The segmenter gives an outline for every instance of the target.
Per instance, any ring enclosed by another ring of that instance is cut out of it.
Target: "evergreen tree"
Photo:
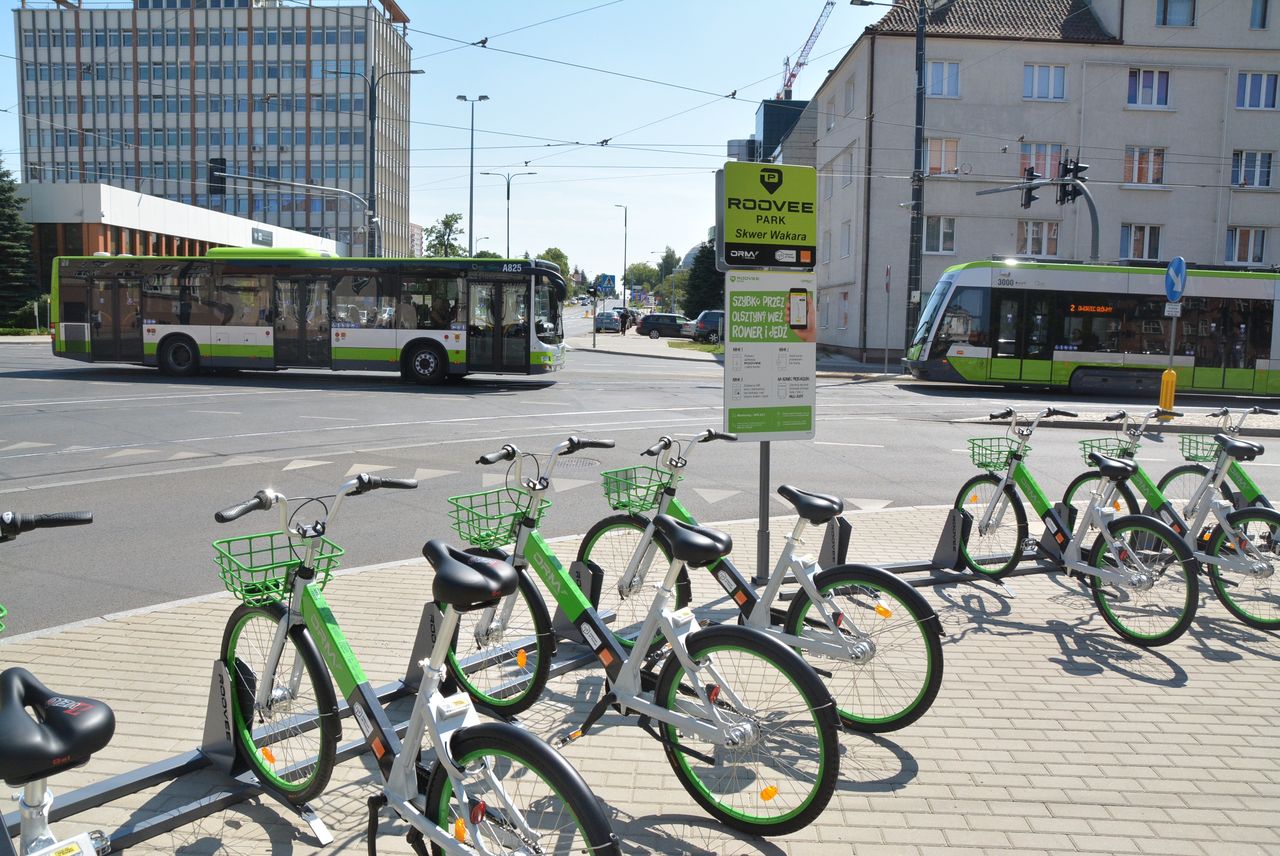
[[[683,299],[681,304],[685,315],[692,318],[707,309],[724,309],[724,274],[716,270],[714,246],[709,242],[701,245],[690,269]]]
[[[36,284],[32,259],[32,227],[21,218],[21,205],[17,196],[15,179],[0,160],[0,322],[17,321],[28,327],[35,319],[29,318],[24,321],[14,317],[28,304],[37,297],[41,290]]]

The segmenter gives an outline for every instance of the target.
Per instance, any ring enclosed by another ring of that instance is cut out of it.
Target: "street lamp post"
[[[371,78],[362,71],[326,69],[326,74],[358,76],[365,81],[367,89],[366,110],[368,130],[366,165],[366,187],[367,215],[369,220],[366,247],[369,257],[381,257],[380,222],[377,216],[376,197],[376,148],[377,90],[380,83],[385,77],[396,75],[415,75],[426,74],[424,69],[391,70],[380,73]]]
[[[622,300],[622,307],[626,309],[626,283],[627,261],[627,242],[628,220],[628,206],[621,204],[614,204],[614,207],[621,207],[624,211],[624,241],[623,264],[622,272],[620,277]]]
[[[924,68],[925,64],[925,35],[928,11],[928,0],[916,0],[917,18],[915,36],[915,120],[913,150],[913,169],[911,179],[911,217],[907,285],[906,324],[904,344],[909,343],[912,335],[922,287],[922,253],[924,222],[924,148],[925,96]],[[851,6],[899,6],[909,8],[906,3],[880,2],[873,0],[851,0]],[[913,294],[918,301],[913,305],[911,301]]]
[[[504,177],[506,184],[506,257],[511,259],[510,240],[510,221],[511,199],[511,182],[514,177],[524,175],[536,175],[536,172],[501,173],[491,172],[481,172],[479,175]]]
[[[469,180],[469,208],[467,229],[468,233],[468,257],[474,256],[474,245],[472,237],[474,229],[474,114],[475,103],[489,100],[488,95],[480,95],[474,99],[464,95],[457,95],[455,100],[470,103],[470,157]]]

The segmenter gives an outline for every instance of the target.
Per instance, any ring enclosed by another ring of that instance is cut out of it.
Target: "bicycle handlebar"
[[[575,436],[571,436],[566,440],[567,446],[563,454],[572,454],[583,449],[594,448],[598,448],[602,449],[615,447],[615,441],[611,440],[600,440],[584,438],[579,438]]]
[[[1186,414],[1180,411],[1161,408],[1157,408],[1155,412],[1155,416],[1172,417],[1182,417]]]
[[[382,488],[408,490],[417,488],[418,484],[416,479],[406,479],[372,476],[362,473],[357,478],[359,484],[351,493],[355,495]]]
[[[735,433],[714,431],[708,428],[704,435],[698,442],[702,443],[711,442],[717,440],[724,440],[734,442],[738,441],[738,437]]]
[[[1112,422],[1127,418],[1128,414],[1125,410],[1120,410],[1103,417],[1103,421],[1108,422]]]
[[[33,514],[23,514],[12,512],[1,512],[0,517],[0,538],[11,539],[23,532],[27,532],[39,528],[50,528],[89,524],[93,522],[92,512],[60,512]]]
[[[1044,415],[1048,417],[1059,416],[1070,418],[1078,418],[1078,413],[1054,407],[1046,408]]]
[[[1229,408],[1224,407],[1211,412],[1207,415],[1212,418],[1220,418],[1226,416],[1230,414]]]
[[[993,420],[1005,418],[1009,418],[1015,416],[1015,411],[1011,408],[1007,408],[1003,410],[989,414],[989,419]]]
[[[233,521],[253,511],[270,509],[274,503],[274,494],[264,490],[260,490],[250,499],[216,512],[214,518],[216,522],[225,523]]]
[[[1274,409],[1264,408],[1260,406],[1254,406],[1249,412],[1253,414],[1274,415],[1280,415],[1280,411]]]
[[[513,460],[517,452],[516,448],[509,444],[504,446],[499,451],[482,455],[476,460],[476,464],[489,465],[503,461]]]
[[[673,438],[664,435],[659,441],[652,446],[642,452],[642,456],[655,457],[663,451],[670,448],[674,442]]]

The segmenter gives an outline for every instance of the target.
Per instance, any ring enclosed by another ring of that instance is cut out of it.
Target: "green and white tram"
[[[1280,273],[1189,267],[1180,318],[1165,317],[1164,267],[1062,264],[1002,260],[965,263],[946,270],[929,297],[903,363],[916,378],[953,382],[1065,388],[1081,392],[1158,392],[1162,373],[1169,365],[1170,335],[1177,324],[1172,361],[1180,390],[1280,394],[1280,321],[1277,317]]]
[[[308,368],[394,371],[426,385],[471,373],[536,374],[557,371],[564,365],[562,306],[567,290],[557,265],[537,259],[346,259],[307,250],[218,248],[201,257],[70,257],[55,259],[51,301],[51,329],[54,355],[83,361],[129,363],[156,366],[169,375],[190,376],[205,368],[261,369]]]

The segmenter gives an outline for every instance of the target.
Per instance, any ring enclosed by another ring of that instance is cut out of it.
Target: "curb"
[[[649,354],[630,351],[621,351],[588,347],[569,346],[572,350],[587,353],[607,354],[621,356],[640,358],[675,360],[691,362],[702,362],[713,363],[717,365],[723,365],[723,361],[712,356],[709,358],[682,356],[674,354]]]
[[[1172,422],[1147,428],[1147,434],[1200,434],[1211,435],[1222,433],[1220,428],[1213,426],[1178,424]],[[1118,423],[1095,420],[1082,420],[1078,419],[1058,422],[1041,422],[1037,428],[1058,428],[1099,430],[1115,433]],[[1255,427],[1251,426],[1244,435],[1244,439],[1257,436],[1266,437],[1280,437],[1280,427]],[[960,419],[950,420],[950,424],[1008,426],[1009,422],[1005,420]]]

